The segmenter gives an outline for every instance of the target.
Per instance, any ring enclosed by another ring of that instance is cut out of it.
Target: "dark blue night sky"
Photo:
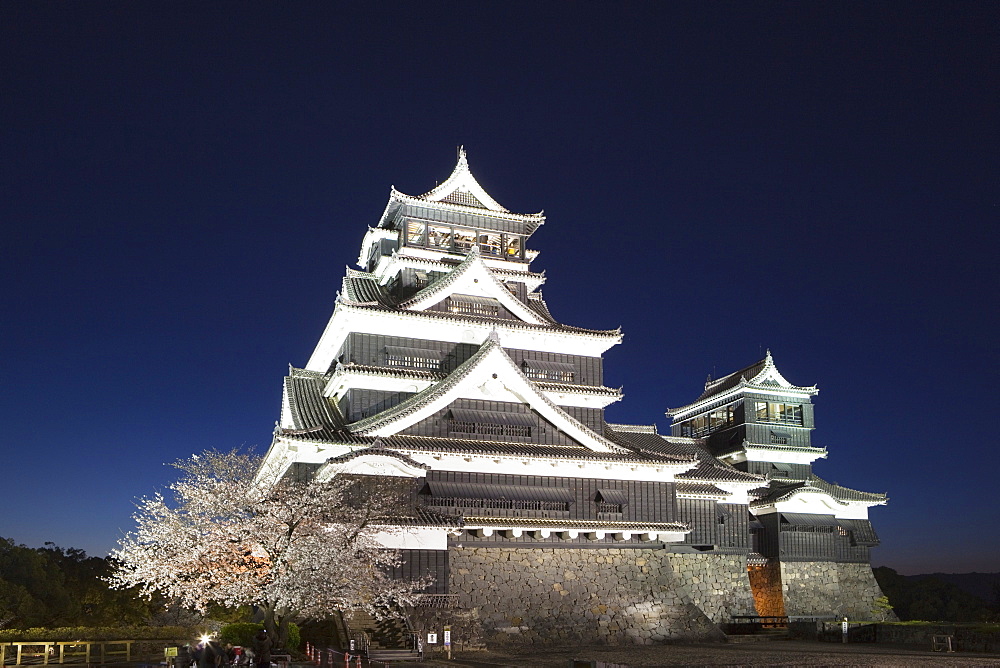
[[[663,411],[694,400],[708,374],[723,375],[758,360],[769,347],[781,372],[795,385],[818,384],[816,444],[830,449],[816,472],[851,488],[889,493],[890,505],[871,511],[882,540],[872,562],[905,572],[1000,570],[997,494],[997,349],[998,95],[998,3],[357,3],[11,2],[0,3],[0,220],[3,229],[0,406],[6,431],[0,461],[0,535],[33,546],[49,541],[104,555],[131,526],[132,501],[170,482],[168,462],[207,448],[268,447],[288,363],[303,366],[329,317],[345,266],[355,263],[364,229],[378,220],[391,186],[420,195],[450,174],[459,144],[466,145],[473,174],[502,205],[519,212],[545,211],[549,220],[532,239],[550,309],[564,323],[603,329],[622,326],[626,341],[606,355],[606,384],[624,387],[626,399],[608,410],[609,421],[669,425]]]

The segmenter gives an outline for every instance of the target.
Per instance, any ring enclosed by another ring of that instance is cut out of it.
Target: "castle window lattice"
[[[598,489],[595,501],[598,513],[607,513],[620,514],[624,512],[624,506],[628,504],[628,496],[623,490],[609,489]]]
[[[575,368],[572,364],[561,362],[556,362],[541,360],[524,360],[522,368],[526,377],[533,380],[570,383],[574,381],[575,375]]]
[[[450,410],[451,416],[449,428],[451,432],[459,434],[499,436],[530,438],[535,425],[534,420],[529,414],[508,412],[465,409],[454,408]]]
[[[440,351],[416,348],[396,346],[385,346],[386,365],[416,369],[439,370],[443,356]]]
[[[448,308],[451,312],[469,315],[491,317],[496,317],[500,316],[502,307],[497,300],[490,298],[455,294],[448,297]]]
[[[779,531],[784,532],[832,533],[839,528],[840,522],[832,515],[818,515],[799,513],[780,513],[781,521],[779,525]]]
[[[771,444],[786,445],[789,443],[790,435],[786,432],[781,432],[771,431],[769,440]]]
[[[790,477],[793,472],[791,465],[784,463],[772,463],[771,476],[774,477],[783,477],[785,478]]]
[[[506,510],[534,510],[567,512],[574,499],[572,490],[566,488],[500,484],[429,481],[422,494],[425,504],[438,507],[471,508]]]

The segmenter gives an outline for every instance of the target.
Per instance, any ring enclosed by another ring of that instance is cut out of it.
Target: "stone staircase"
[[[363,611],[356,611],[345,617],[345,622],[351,637],[364,637],[367,642],[367,654],[369,659],[382,662],[419,660],[420,656],[413,645],[413,635],[402,617],[393,617],[380,620]]]

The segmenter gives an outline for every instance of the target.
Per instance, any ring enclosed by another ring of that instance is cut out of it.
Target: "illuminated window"
[[[521,257],[521,238],[516,236],[508,236],[506,238],[506,254],[510,257]]]
[[[407,245],[424,245],[425,241],[425,224],[417,221],[407,221]]]
[[[477,244],[480,252],[485,255],[510,259],[519,259],[523,256],[522,237],[486,230],[455,227],[450,225],[413,220],[407,220],[405,226],[405,240],[407,246],[420,246],[462,253],[468,253]]]
[[[735,417],[736,403],[732,405],[721,407],[710,412],[696,417],[682,425],[681,430],[683,436],[701,436],[735,424]]]
[[[484,255],[490,255],[497,256],[501,255],[501,235],[498,233],[481,233],[479,236],[479,244],[480,252]]]
[[[758,422],[774,422],[788,424],[803,425],[802,409],[802,405],[767,402],[756,402],[756,414]]]
[[[472,248],[475,242],[476,236],[476,231],[468,229],[455,228],[454,233],[454,239],[455,249],[461,252],[468,253]]]
[[[438,225],[428,225],[428,238],[427,245],[431,247],[450,249],[452,242],[452,228]]]

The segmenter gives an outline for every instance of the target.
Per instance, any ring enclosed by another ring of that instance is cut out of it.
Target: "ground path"
[[[786,666],[991,666],[1000,668],[1000,653],[943,653],[917,649],[913,645],[843,644],[789,640],[769,642],[696,644],[616,647],[596,646],[555,647],[455,654],[453,661],[428,659],[421,665],[442,668],[446,666],[473,668],[567,668],[571,659],[618,664],[624,668],[651,668],[661,666],[739,666],[743,667]]]

